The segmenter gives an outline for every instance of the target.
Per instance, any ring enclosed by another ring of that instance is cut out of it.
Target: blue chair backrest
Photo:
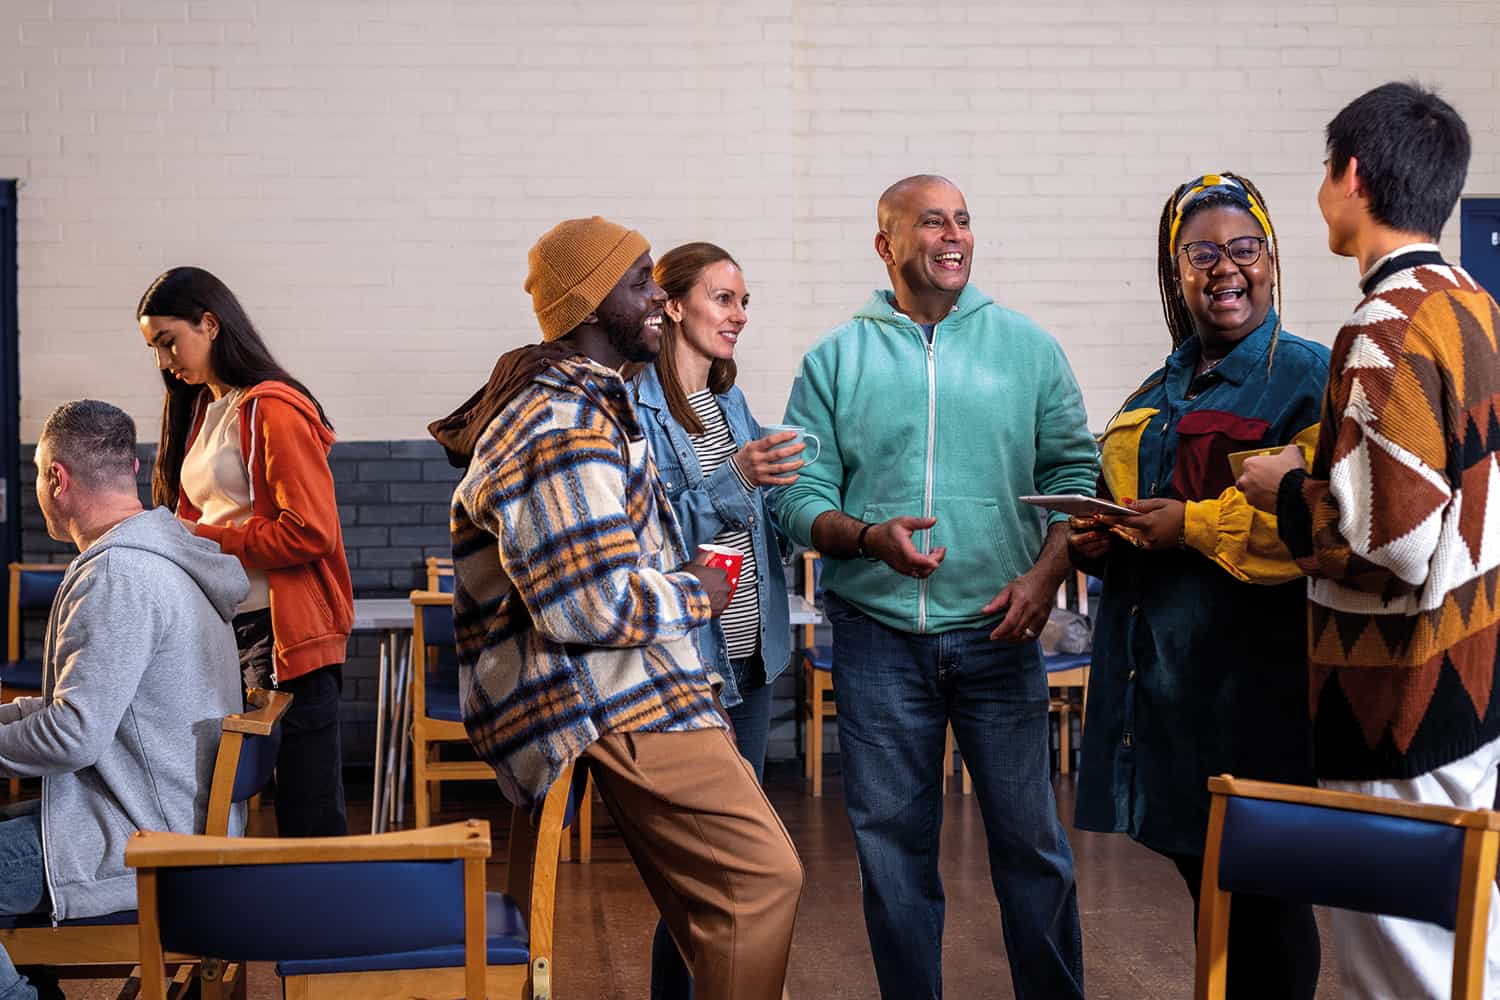
[[[455,579],[453,572],[441,573],[437,578],[438,590],[442,593],[454,593]]]
[[[63,570],[21,570],[18,575],[16,600],[19,611],[49,609],[65,575]]]
[[[1227,798],[1218,883],[1225,890],[1426,921],[1453,931],[1456,925],[1465,836],[1465,828],[1420,820],[1302,804],[1232,796]]]
[[[421,609],[425,645],[429,647],[452,647],[456,645],[453,610],[451,604],[424,605]]]
[[[231,797],[232,802],[244,802],[261,792],[273,776],[282,739],[282,726],[279,722],[268,735],[242,734],[242,744]]]
[[[161,940],[166,950],[198,955],[229,955],[248,962],[348,957],[464,944],[465,937],[464,862],[455,858],[430,861],[399,861],[211,866],[159,869],[157,877]]]

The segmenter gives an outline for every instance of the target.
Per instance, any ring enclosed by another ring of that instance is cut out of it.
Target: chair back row
[[[67,564],[36,564],[13,562],[9,564],[9,578],[7,626],[7,661],[13,662],[22,659],[21,617],[23,612],[49,609],[67,570]]]

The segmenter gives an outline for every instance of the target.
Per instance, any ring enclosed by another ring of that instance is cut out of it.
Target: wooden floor
[[[1087,994],[1093,1000],[1189,1000],[1192,980],[1191,904],[1173,866],[1122,836],[1074,832],[1068,824],[1077,863]],[[807,875],[787,986],[794,1000],[865,1000],[878,996],[861,914],[856,862],[834,765],[822,800],[804,794],[799,766],[779,764],[768,773],[767,790],[801,851]],[[558,883],[555,994],[565,1000],[645,1000],[649,994],[649,944],[656,912],[604,810],[597,807],[593,863],[561,865]],[[945,996],[959,998],[1012,998],[996,902],[990,883],[983,828],[976,802],[954,790],[946,799],[941,864],[947,897],[944,967]],[[473,784],[446,801],[442,821],[481,815],[503,834],[509,815],[494,788]],[[269,965],[253,965],[250,980],[253,1000],[279,999],[282,993]],[[73,983],[67,991],[72,1000],[113,999],[119,984]],[[351,788],[351,821],[355,829],[368,829],[368,789]],[[1325,930],[1321,998],[1337,998],[1332,949]],[[1056,779],[1061,815],[1071,821],[1073,778]],[[273,833],[274,821],[268,805],[252,820],[252,832]],[[503,847],[491,869],[490,886],[499,887],[504,873]]]

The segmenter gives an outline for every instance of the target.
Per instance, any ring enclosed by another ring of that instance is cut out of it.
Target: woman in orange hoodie
[[[347,640],[352,626],[352,590],[327,454],[335,438],[330,421],[312,394],[276,362],[233,293],[215,275],[196,267],[177,267],[159,276],[144,293],[137,310],[139,325],[166,384],[159,446],[152,483],[153,502],[172,509],[196,531],[241,560],[252,586],[234,621],[246,687],[275,687],[293,694],[277,762],[276,816],[281,836],[322,836],[346,834],[338,713]]]

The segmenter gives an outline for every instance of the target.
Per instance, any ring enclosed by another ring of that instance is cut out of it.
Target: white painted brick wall
[[[596,212],[642,228],[659,251],[691,238],[720,241],[742,260],[753,294],[752,324],[740,350],[742,384],[763,420],[778,416],[801,352],[886,280],[871,248],[874,198],[888,182],[913,171],[945,172],[966,189],[979,238],[974,280],[1003,302],[1033,315],[1061,339],[1082,382],[1096,426],[1167,350],[1153,276],[1155,225],[1161,202],[1174,184],[1207,170],[1239,169],[1263,187],[1282,235],[1287,326],[1326,342],[1354,297],[1354,264],[1329,257],[1315,205],[1325,121],[1349,98],[1389,78],[1434,82],[1468,118],[1476,141],[1468,193],[1500,193],[1500,81],[1491,67],[1500,44],[1500,1],[1308,3],[1272,7],[1225,3],[1024,4],[958,0],[937,7],[884,0],[584,0],[569,4],[491,0],[5,0],[0,5],[0,176],[21,177],[22,435],[29,441],[57,402],[87,394],[121,402],[154,439],[161,390],[133,324],[133,305],[151,277],[172,263],[198,263],[220,273],[240,295],[282,360],[320,393],[346,439],[412,438],[481,382],[498,352],[536,337],[522,283],[526,248],[557,219]],[[1457,253],[1456,219],[1445,242]]]

